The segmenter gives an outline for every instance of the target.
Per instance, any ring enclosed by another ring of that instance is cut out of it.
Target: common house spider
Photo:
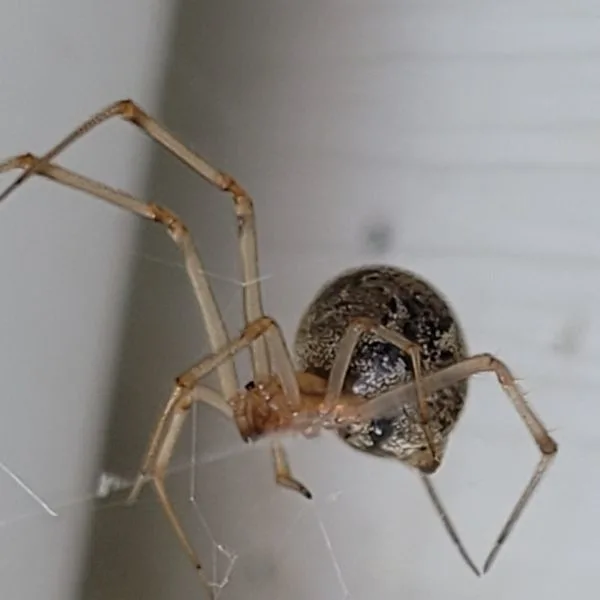
[[[296,367],[277,321],[263,313],[252,199],[233,178],[209,165],[129,99],[112,104],[95,114],[40,158],[27,153],[0,163],[0,173],[20,168],[20,176],[0,196],[2,201],[31,176],[40,175],[103,200],[162,225],[180,250],[207,329],[211,353],[176,377],[173,390],[155,428],[128,502],[135,502],[145,482],[151,482],[179,541],[204,582],[210,587],[197,556],[172,507],[163,482],[179,435],[193,403],[207,403],[233,420],[245,442],[275,433],[299,433],[310,437],[322,430],[334,430],[349,446],[374,455],[394,458],[416,469],[450,537],[471,569],[478,575],[429,478],[440,466],[450,434],[463,412],[467,391],[467,379],[476,373],[493,372],[539,448],[542,457],[483,564],[487,572],[558,450],[557,445],[529,406],[507,366],[491,354],[468,355],[461,327],[446,299],[428,283],[412,273],[389,266],[370,266],[348,270],[324,285],[302,317],[295,341]],[[115,116],[133,124],[212,185],[231,195],[238,225],[238,241],[242,261],[245,328],[238,337],[230,340],[199,256],[185,224],[169,209],[145,201],[63,168],[53,161],[62,151],[96,127]],[[276,483],[311,498],[310,490],[293,476],[282,442],[274,436],[271,445]],[[251,352],[252,380],[241,388],[232,357],[246,349]],[[210,389],[202,380],[216,369],[220,390]]]

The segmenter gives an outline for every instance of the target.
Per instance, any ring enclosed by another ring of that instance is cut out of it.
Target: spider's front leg
[[[0,202],[31,177],[37,174],[48,176],[53,167],[52,161],[65,150],[92,131],[108,121],[118,118],[133,125],[213,186],[231,195],[238,223],[238,236],[244,279],[244,310],[247,324],[264,316],[261,296],[253,202],[251,197],[233,177],[214,167],[184,144],[163,125],[143,110],[140,105],[129,98],[114,102],[95,113],[65,136],[47,152],[38,158],[31,155],[25,155],[0,163],[0,172],[17,167],[24,171],[0,195]],[[253,364],[258,373],[268,374],[270,370],[269,357],[264,340],[258,339],[250,348]],[[210,324],[216,320],[207,318],[205,313],[205,320],[213,351],[223,346],[224,328],[219,326],[219,331],[210,331],[218,326]],[[125,202],[127,194],[119,193],[108,201],[144,216],[149,216],[140,210],[140,201],[130,197],[133,202]],[[73,185],[102,199],[104,189],[112,191],[101,183],[84,186]],[[67,185],[72,185],[65,177],[53,179]],[[207,296],[207,291],[195,288],[197,293]],[[206,298],[200,304],[209,302]]]
[[[177,377],[175,387],[154,431],[139,474],[127,502],[131,504],[136,500],[144,484],[151,481],[161,504],[170,523],[187,555],[204,582],[212,593],[212,585],[207,579],[202,568],[202,564],[191,544],[176,514],[165,487],[165,478],[174,450],[191,407],[194,403],[203,402],[215,407],[228,417],[233,419],[233,411],[227,400],[213,390],[199,383],[203,379],[225,362],[231,360],[234,355],[247,348],[256,340],[266,336],[267,340],[272,339],[268,332],[277,326],[272,319],[266,317],[249,324],[238,338],[232,341],[220,351],[205,358]]]
[[[203,573],[201,563],[176,515],[165,488],[165,479],[174,449],[192,405],[198,402],[204,402],[218,409],[231,419],[234,412],[227,400],[209,388],[199,384],[202,380],[226,361],[231,360],[234,355],[250,346],[257,340],[264,339],[278,368],[278,377],[285,396],[293,398],[298,395],[298,386],[292,364],[279,325],[269,317],[263,317],[247,325],[241,335],[217,353],[210,355],[177,377],[173,392],[155,428],[140,473],[128,500],[130,504],[136,500],[145,482],[151,481],[168,518],[184,550],[206,583],[210,586]]]
[[[97,112],[67,135],[41,157],[25,154],[0,162],[0,173],[19,168],[23,172],[0,195],[0,203],[28,179],[36,175],[45,177],[65,186],[80,190],[148,220],[157,222],[163,226],[182,252],[186,269],[203,316],[212,352],[216,355],[229,341],[222,317],[209,284],[201,261],[187,227],[172,211],[63,168],[53,162],[56,157],[86,134],[111,119],[118,118],[134,125],[213,186],[231,195],[238,223],[238,238],[244,277],[243,294],[245,318],[249,331],[260,321],[271,321],[264,316],[261,298],[253,202],[248,193],[229,175],[215,168],[180,141],[132,100],[121,100]],[[226,412],[229,408],[223,398],[231,399],[238,391],[237,376],[233,362],[225,357],[216,367],[223,396],[202,387],[193,390],[176,387],[156,427],[141,472],[130,497],[131,501],[136,498],[149,472],[166,509],[170,506],[163,488],[156,484],[161,481],[161,473],[170,459],[169,443],[177,438],[183,407],[198,401],[209,403]],[[258,335],[249,342],[255,379],[270,378],[272,374],[270,361],[280,358],[279,373],[291,407],[300,402],[293,367],[284,343],[274,342],[270,353],[263,335]],[[278,462],[278,482],[294,481],[289,472],[283,448],[273,446],[274,456]],[[170,511],[170,517],[184,546],[185,536]],[[198,366],[185,373],[192,378],[197,375]],[[185,549],[193,556],[189,543]],[[166,436],[161,442],[161,436],[166,429]],[[283,347],[283,352],[275,349]]]

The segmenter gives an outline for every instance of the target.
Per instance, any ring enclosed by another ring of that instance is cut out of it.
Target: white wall
[[[414,475],[400,465],[359,455],[332,438],[288,443],[295,472],[316,494],[312,504],[274,486],[266,448],[245,449],[230,424],[208,410],[200,410],[196,428],[201,438],[195,504],[216,539],[238,557],[221,598],[455,598],[562,597],[573,589],[597,589],[598,488],[593,471],[596,443],[598,257],[598,156],[600,24],[596,2],[437,2],[305,3],[294,9],[277,2],[241,3],[230,0],[214,5],[181,2],[170,48],[161,65],[168,72],[157,112],[185,141],[240,178],[256,199],[267,308],[284,323],[291,340],[300,311],[326,277],[360,262],[387,261],[419,271],[449,295],[463,320],[473,350],[499,353],[522,379],[530,399],[561,445],[558,461],[489,575],[477,581],[461,562],[436,519]],[[73,475],[74,461],[94,464],[80,453],[89,446],[103,399],[112,399],[103,468],[128,476],[134,473],[150,428],[169,390],[170,379],[204,350],[199,316],[176,253],[160,230],[146,226],[137,248],[118,238],[123,254],[134,261],[130,299],[124,308],[112,293],[126,267],[98,225],[100,218],[117,237],[132,221],[74,196],[33,183],[3,208],[0,272],[15,273],[2,298],[3,337],[11,340],[2,362],[5,396],[20,399],[0,443],[0,457],[47,497],[81,498],[92,487],[90,472]],[[481,560],[535,464],[536,453],[522,425],[491,377],[472,384],[469,406],[436,482],[472,553]],[[197,581],[150,493],[133,509],[108,508],[94,512],[83,592],[84,598],[199,598]],[[173,206],[190,224],[211,273],[236,279],[235,226],[229,201],[157,153],[142,194]],[[78,512],[72,507],[59,523],[41,515],[0,529],[3,560],[1,585],[20,599],[58,586],[55,561],[69,561],[80,549],[59,541]],[[132,76],[138,75],[139,93],[151,95],[136,66],[153,64],[147,51],[131,61],[115,46],[121,81],[107,63],[105,77],[115,85],[59,105],[69,95],[53,84],[43,97],[55,95],[54,107],[23,111],[24,93],[16,94],[7,124],[14,139],[3,151],[43,148],[80,117],[115,96],[135,93]],[[70,154],[74,164],[119,183],[128,183],[121,157],[134,167],[144,166],[133,146],[121,145],[118,158],[98,138],[89,155]],[[185,470],[168,480],[178,509],[207,564],[214,546],[187,499],[190,476]],[[76,55],[81,70],[109,52],[96,18],[83,46],[90,56]],[[233,332],[239,327],[239,285],[214,280]],[[8,480],[3,480],[0,514],[11,521],[28,501]],[[28,215],[17,212],[51,193],[54,204]],[[88,231],[67,238],[74,209]],[[109,338],[122,327],[122,347],[114,352]],[[73,372],[83,375],[78,386],[64,387]],[[19,74],[17,58],[0,73]],[[104,16],[114,44],[114,15]],[[190,457],[185,442],[178,453],[179,464]],[[122,308],[123,322],[115,322],[111,308]],[[41,444],[50,422],[57,434]],[[70,549],[49,555],[46,544]],[[42,266],[31,241],[44,250]],[[51,297],[58,307],[40,308]]]
[[[0,460],[60,512],[57,518],[48,517],[5,473],[0,476],[0,597],[18,600],[41,598],[63,600],[76,596],[83,561],[91,504],[78,502],[93,493],[116,357],[115,353],[131,253],[135,221],[88,199],[45,182],[31,181],[0,207],[0,268],[3,283],[0,298],[0,369],[2,417],[0,421]],[[170,23],[169,12],[160,2],[102,2],[66,0],[58,3],[38,1],[5,5],[0,25],[0,156],[5,157],[27,151],[42,153],[83,119],[107,103],[132,94],[151,108],[164,72],[161,60]],[[67,154],[65,163],[134,190],[145,173],[145,146],[122,125],[111,125]],[[15,175],[4,175],[0,184],[7,185]]]

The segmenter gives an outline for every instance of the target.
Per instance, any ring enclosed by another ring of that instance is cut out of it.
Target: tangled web
[[[302,567],[287,555],[291,550],[292,554],[312,553],[304,545],[304,535],[312,536],[311,528],[316,524],[321,548],[329,558],[327,562],[320,561],[321,569],[328,572],[323,579],[335,582],[338,591],[331,597],[346,600],[351,596],[331,538],[321,514],[322,510],[338,502],[342,492],[337,491],[308,502],[302,499],[290,498],[289,492],[277,488],[264,506],[253,505],[252,510],[268,514],[274,509],[278,498],[285,504],[295,506],[290,510],[273,510],[284,517],[273,523],[278,532],[274,541],[260,539],[261,530],[253,530],[252,523],[243,518],[234,528],[244,527],[246,539],[251,541],[240,552],[229,543],[221,542],[204,513],[197,473],[205,463],[219,463],[224,456],[213,456],[204,461],[192,455],[186,464],[179,464],[170,469],[167,479],[183,474],[188,477],[189,489],[187,504],[190,508],[187,521],[187,532],[193,542],[200,538],[211,546],[210,557],[204,553],[202,557],[215,600],[239,597],[238,589],[247,590],[255,585],[264,590],[274,589],[273,597],[277,597],[277,587],[287,585],[284,574],[276,573],[282,566],[277,561],[283,562],[283,570],[288,571],[295,565]],[[103,473],[99,476],[95,493],[56,505],[47,502],[6,465],[1,464],[0,471],[36,503],[37,509],[0,522],[0,533],[20,524],[17,530],[28,531],[21,526],[28,521],[36,522],[38,527],[48,520],[60,521],[64,515],[96,500],[106,501],[97,510],[114,510],[123,505],[121,500],[111,500],[132,488],[133,481],[111,473]],[[171,547],[162,551],[179,555],[186,568],[192,569],[173,535]],[[232,590],[230,586],[239,565],[245,575]],[[253,453],[252,449],[241,452],[227,452],[227,459],[235,459],[236,455]],[[149,493],[140,503],[157,502]],[[220,518],[226,521],[236,517],[225,513]],[[268,470],[269,462],[261,460],[262,466]],[[257,565],[266,558],[267,568]],[[294,579],[301,576],[300,572],[289,575]],[[196,430],[198,421],[194,419],[192,427]],[[266,581],[256,581],[259,576],[264,576]],[[178,512],[182,513],[181,501]]]
[[[251,447],[235,439],[212,454],[198,448],[198,439],[204,435],[207,411],[195,405],[188,426],[190,445],[182,448],[170,465],[166,483],[177,514],[201,559],[215,599],[234,599],[252,594],[276,598],[291,587],[300,599],[320,588],[333,600],[346,600],[350,593],[322,512],[339,501],[341,492],[320,488],[312,502],[276,486],[268,456],[268,439]],[[43,487],[22,477],[7,461],[0,463],[0,494],[10,491],[11,495],[20,497],[8,511],[0,501],[0,545],[3,557],[0,561],[0,579],[16,569],[30,574],[30,560],[41,561],[47,558],[47,530],[58,539],[65,535],[72,519],[82,515],[121,510],[127,491],[133,486],[133,478],[104,471],[86,493],[73,494],[73,490],[46,495],[41,491]],[[152,560],[160,561],[164,554],[175,557],[194,579],[194,571],[173,532],[169,532],[168,546],[152,547]],[[146,492],[135,505],[124,512],[125,518],[135,519],[135,510],[145,510],[148,505],[159,506],[155,494]],[[82,556],[68,555],[76,549],[61,542],[61,551],[56,553],[74,568]],[[102,589],[95,589],[93,598],[111,598],[111,589],[96,578],[95,582]],[[317,563],[320,570],[310,582],[306,581],[306,562]],[[4,584],[0,584],[1,596],[29,599],[28,591],[5,593]],[[114,578],[132,576],[128,566],[123,564],[123,573],[109,574],[115,587]],[[159,527],[168,526],[161,510],[153,511],[161,521]],[[313,479],[310,470],[303,468],[300,476]],[[145,543],[134,540],[128,546],[134,549]],[[173,480],[178,480],[174,493],[170,488]],[[92,561],[103,562],[102,557],[92,557]],[[286,595],[289,599],[297,597],[288,591]],[[86,553],[85,542],[79,552]],[[144,564],[146,572],[152,565]],[[40,578],[39,586],[46,585]],[[49,468],[61,468],[51,464]]]

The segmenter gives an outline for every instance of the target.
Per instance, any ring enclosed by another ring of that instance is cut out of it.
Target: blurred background
[[[178,448],[167,487],[212,579],[224,583],[220,598],[304,599],[563,598],[567,592],[597,589],[600,542],[600,487],[596,475],[599,374],[600,231],[600,4],[588,0],[408,1],[243,2],[239,0],[124,3],[64,0],[56,5],[37,0],[8,7],[0,23],[0,156],[43,151],[96,110],[117,99],[132,97],[193,149],[235,176],[255,197],[266,310],[280,320],[291,344],[300,315],[321,284],[344,268],[381,261],[418,271],[446,293],[462,320],[472,351],[498,353],[521,379],[532,404],[561,445],[558,459],[490,573],[479,580],[466,568],[442,528],[415,474],[400,464],[358,454],[331,436],[286,441],[295,474],[315,493],[311,502],[275,486],[267,446],[244,446],[231,423],[207,407],[198,408]],[[174,377],[206,351],[203,325],[177,251],[159,227],[51,183],[32,179],[0,208],[0,382],[0,597],[20,600],[205,598],[205,594],[149,489],[132,509],[122,507],[122,493],[95,499],[102,473],[132,480]],[[126,124],[115,120],[66,151],[60,163],[175,209],[192,230],[232,334],[242,327],[240,270],[232,203]],[[435,482],[472,555],[480,565],[537,461],[537,449],[492,376],[480,376],[471,384],[469,403]],[[10,476],[15,474],[58,513],[53,517]],[[198,441],[192,458],[190,438]]]

